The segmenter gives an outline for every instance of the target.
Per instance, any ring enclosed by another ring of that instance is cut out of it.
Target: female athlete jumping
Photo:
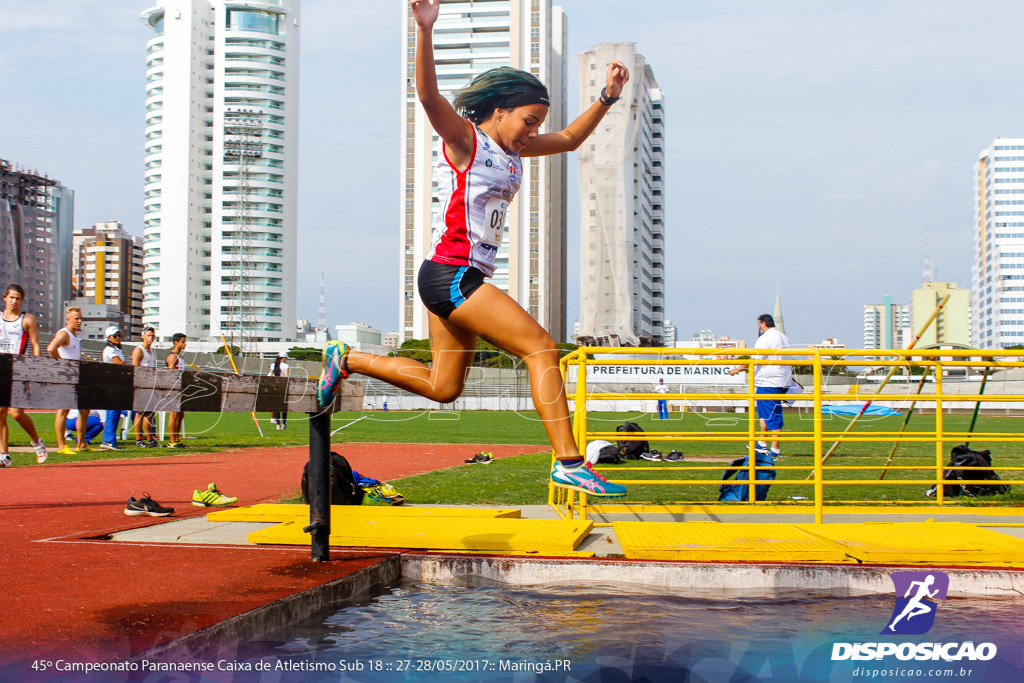
[[[620,61],[610,63],[600,98],[565,129],[555,133],[538,133],[549,111],[548,89],[531,74],[507,67],[493,69],[478,76],[454,97],[454,106],[438,92],[431,34],[439,12],[439,0],[413,0],[410,7],[418,27],[416,59],[416,88],[421,105],[442,142],[437,167],[439,210],[433,233],[432,248],[418,275],[418,292],[428,311],[432,364],[428,367],[411,359],[376,356],[355,351],[336,341],[326,347],[318,394],[321,405],[330,405],[337,384],[351,373],[365,374],[440,403],[452,402],[462,393],[478,336],[522,359],[528,368],[534,404],[546,430],[558,461],[551,474],[553,484],[598,496],[622,497],[626,488],[607,481],[585,464],[573,439],[568,406],[559,369],[559,354],[553,338],[507,294],[484,280],[492,275],[508,208],[522,181],[522,158],[572,152],[593,132],[628,80],[628,71]]]

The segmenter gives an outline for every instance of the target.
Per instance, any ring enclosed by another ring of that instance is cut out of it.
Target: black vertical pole
[[[310,415],[310,450],[309,471],[310,525],[305,529],[311,533],[311,556],[313,561],[327,561],[329,557],[330,511],[330,425],[331,413],[329,409]]]

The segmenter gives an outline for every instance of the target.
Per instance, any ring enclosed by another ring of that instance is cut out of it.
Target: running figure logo
[[[886,628],[880,633],[887,634],[917,635],[927,633],[934,623],[937,606],[936,600],[945,600],[949,583],[949,577],[941,571],[931,572],[895,572],[891,575],[897,597],[894,609]]]

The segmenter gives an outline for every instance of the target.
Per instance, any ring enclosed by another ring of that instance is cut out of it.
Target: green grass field
[[[487,466],[460,466],[393,482],[411,502],[426,504],[539,504],[546,501],[550,454],[544,429],[535,413],[497,412],[421,412],[338,413],[332,417],[332,430],[364,417],[335,434],[334,442],[537,444],[539,453],[498,460]],[[627,482],[631,490],[625,502],[715,502],[719,477],[729,461],[746,453],[746,441],[713,441],[651,440],[651,446],[665,453],[675,448],[687,455],[682,463],[629,462],[600,468],[610,479]],[[902,444],[894,455],[893,466],[928,466],[929,471],[889,470],[883,483],[876,483],[894,442],[891,435],[873,443],[843,443],[827,464],[858,468],[827,472],[827,481],[872,481],[866,485],[826,485],[826,501],[914,502],[923,504],[935,500],[924,496],[927,485],[898,483],[915,479],[930,479],[935,471],[936,451],[934,441]],[[287,431],[276,431],[265,414],[259,416],[265,435],[260,437],[250,415],[193,413],[186,417],[187,451],[213,452],[251,447],[302,446],[308,444],[307,416],[292,413]],[[657,421],[649,415],[588,414],[589,431],[612,431],[626,419],[639,423],[648,433],[659,431],[716,433],[747,431],[746,415],[675,413],[670,421]],[[1005,469],[1024,466],[1024,442],[995,442],[981,438],[970,441],[973,448],[992,450],[994,464],[1003,479],[1017,484],[1009,495],[962,500],[964,505],[994,503],[1019,505],[1024,503],[1024,472]],[[799,467],[803,470],[777,470],[777,478],[801,483],[773,484],[768,500],[785,502],[795,497],[813,498],[813,488],[803,483],[813,464],[813,445],[809,442],[783,442],[779,467]],[[135,448],[133,440],[123,452],[84,452],[74,456],[52,456],[52,463],[170,455],[171,450]],[[980,417],[975,432],[1020,436],[1024,429],[1024,417]],[[861,419],[850,434],[899,431],[903,417]],[[37,413],[32,417],[47,443],[53,445],[52,414]],[[787,431],[811,431],[814,425],[809,415],[786,415]],[[908,433],[934,431],[934,416],[915,416],[908,425]],[[705,485],[643,485],[643,480],[684,478],[709,482]],[[944,417],[946,432],[965,432],[971,419],[965,416]],[[832,416],[822,424],[826,431],[843,431],[851,418]],[[14,421],[9,421],[13,446],[28,446],[28,439]],[[15,466],[35,465],[32,452],[11,455]],[[948,462],[950,447],[964,441],[960,436],[944,444],[942,462]],[[825,451],[834,439],[824,440]]]

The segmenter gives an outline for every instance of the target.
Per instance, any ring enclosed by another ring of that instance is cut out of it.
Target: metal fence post
[[[311,534],[311,557],[313,561],[327,561],[329,556],[330,514],[330,425],[331,413],[329,409],[318,413],[310,413],[310,457],[308,471],[308,485],[310,508],[310,524],[303,530]]]

